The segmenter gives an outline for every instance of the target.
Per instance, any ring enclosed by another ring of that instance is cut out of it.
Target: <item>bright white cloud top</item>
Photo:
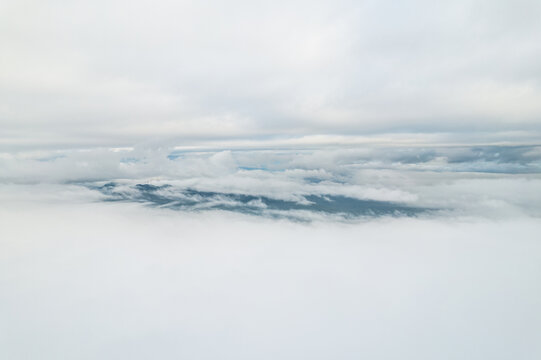
[[[541,316],[539,309],[541,260],[540,222],[536,219],[458,221],[410,219],[381,220],[354,225],[324,223],[305,225],[273,220],[258,221],[231,215],[166,213],[125,204],[90,204],[68,191],[69,203],[36,198],[7,200],[4,192],[0,204],[0,274],[1,356],[11,359],[56,359],[64,357],[83,359],[181,359],[300,359],[358,359],[361,355],[375,359],[528,359],[541,354],[539,339]]]
[[[537,1],[269,1],[9,1],[0,5],[0,359],[134,359],[385,359],[416,360],[541,359],[541,84],[541,3]]]

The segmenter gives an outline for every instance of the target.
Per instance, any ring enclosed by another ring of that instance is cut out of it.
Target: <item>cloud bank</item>
[[[61,201],[48,198],[25,197],[22,190],[0,194],[0,318],[0,357],[12,359],[56,359],[64,357],[83,359],[153,358],[170,359],[296,359],[303,357],[318,359],[358,359],[360,355],[376,359],[480,359],[536,358],[541,352],[538,336],[541,326],[539,275],[541,271],[540,222],[536,219],[458,221],[410,219],[388,219],[359,224],[313,223],[307,226],[279,220],[250,219],[231,214],[215,213],[178,215],[132,205],[79,202],[73,194]]]
[[[530,216],[541,216],[541,152],[539,146],[430,146],[404,147],[374,146],[336,147],[328,146],[319,148],[210,150],[194,150],[166,148],[101,149],[7,153],[0,160],[0,165],[4,170],[0,175],[0,180],[5,184],[66,184],[80,189],[74,191],[92,190],[102,195],[101,199],[108,201],[133,201],[149,205],[184,210],[218,209],[270,215],[289,215],[292,210],[297,219],[311,219],[313,215],[332,214],[343,216],[386,215],[422,215],[491,217]],[[49,190],[45,187],[43,191],[59,191],[58,187]]]

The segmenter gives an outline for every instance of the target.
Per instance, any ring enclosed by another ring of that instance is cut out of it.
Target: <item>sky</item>
[[[467,137],[477,143],[513,141],[530,144],[539,138],[541,110],[539,20],[541,4],[536,0],[500,1],[302,1],[139,1],[5,1],[0,5],[2,53],[0,57],[0,151],[15,151],[40,148],[107,147],[126,146],[149,142],[196,145],[209,140],[228,141],[300,138],[312,135],[380,136],[384,134],[409,134],[412,139],[421,134],[447,134],[452,143]]]
[[[220,359],[457,360],[541,358],[541,241],[541,1],[400,1],[293,0],[287,1],[5,0],[0,3],[0,358],[13,360],[54,359]]]

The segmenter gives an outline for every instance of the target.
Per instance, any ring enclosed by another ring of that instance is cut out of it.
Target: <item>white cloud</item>
[[[74,194],[61,199],[43,201],[44,192],[36,191],[37,197],[23,199],[21,188],[0,194],[0,282],[3,290],[0,294],[0,357],[14,359],[30,358],[55,359],[62,357],[85,359],[149,358],[296,359],[300,357],[356,359],[363,355],[372,358],[434,359],[444,355],[450,359],[497,359],[535,357],[541,353],[537,336],[541,325],[539,274],[540,266],[539,220],[526,218],[502,221],[386,220],[350,225],[322,222],[304,225],[216,213],[182,214],[124,204],[73,203]]]
[[[540,357],[541,310],[539,306],[541,182],[540,2],[534,0],[384,1],[316,0],[266,1],[121,1],[8,0],[0,3],[0,346],[1,359],[170,359],[392,359],[509,359]],[[338,211],[308,207],[321,198],[338,203],[341,195],[358,204],[360,199],[394,203],[395,208],[421,207],[439,210],[411,217],[347,217]],[[172,211],[160,198],[193,201],[182,211]],[[96,186],[108,183],[125,201],[115,202]],[[240,208],[259,217],[214,210],[225,206]]]
[[[345,196],[352,199],[383,201],[444,211],[445,215],[474,216],[497,218],[541,215],[541,200],[537,194],[541,194],[540,163],[538,147],[489,146],[485,147],[366,147],[303,149],[196,151],[181,151],[165,147],[140,147],[132,149],[108,149],[68,151],[8,153],[0,159],[0,181],[5,184],[52,184],[75,183],[89,185],[115,181],[118,185],[115,191],[121,191],[128,199],[142,201],[140,192],[134,186],[138,184],[171,185],[156,192],[172,200],[183,195],[187,189],[212,193],[247,195],[308,204],[307,196]],[[207,198],[197,206],[209,206],[211,198],[213,202],[236,201],[232,198],[222,198],[218,194]]]
[[[509,2],[461,1],[451,3],[413,2],[294,1],[284,2],[213,1],[201,2],[136,0],[130,1],[63,2],[7,1],[2,10],[2,34],[3,54],[0,65],[0,146],[9,149],[22,147],[129,146],[152,139],[171,140],[180,146],[186,141],[203,141],[210,138],[233,139],[277,135],[299,136],[319,134],[359,134],[388,132],[479,131],[502,140],[508,139],[501,131],[539,131],[540,99],[538,56],[541,49],[538,40],[541,29],[536,15],[541,11],[536,1]]]

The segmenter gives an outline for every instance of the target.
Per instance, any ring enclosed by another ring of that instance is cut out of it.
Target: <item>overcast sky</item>
[[[7,0],[0,3],[0,145],[3,150],[24,147],[125,146],[145,141],[195,142],[210,139],[256,139],[275,136],[292,137],[320,134],[375,135],[385,133],[479,133],[503,141],[510,134],[524,134],[541,131],[541,41],[541,2],[535,0],[493,1],[347,1],[341,0],[231,1],[63,1]]]

